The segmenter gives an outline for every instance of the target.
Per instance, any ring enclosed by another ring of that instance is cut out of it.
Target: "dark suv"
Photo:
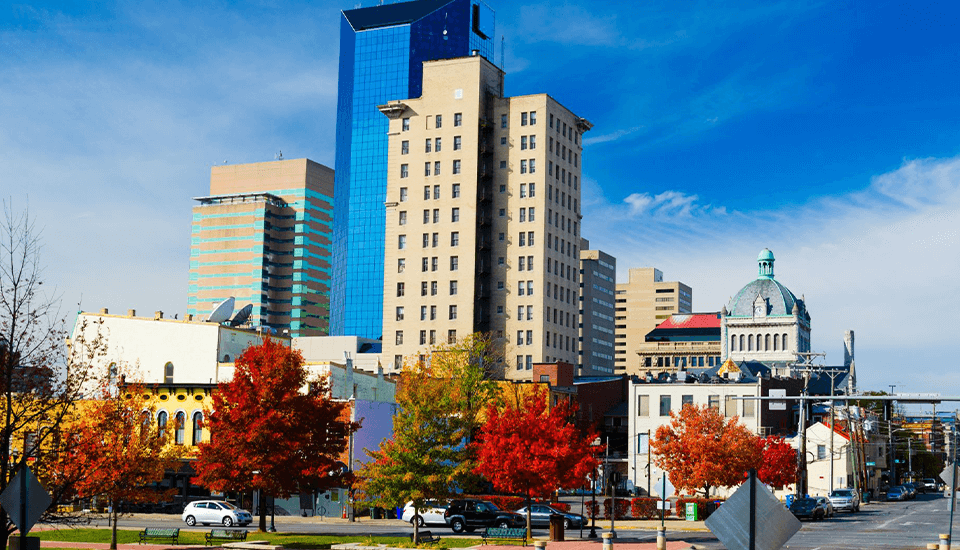
[[[495,505],[487,501],[471,499],[458,499],[452,501],[444,514],[445,521],[455,533],[472,532],[481,527],[500,527],[505,528],[525,526],[525,518],[513,512],[499,510]]]

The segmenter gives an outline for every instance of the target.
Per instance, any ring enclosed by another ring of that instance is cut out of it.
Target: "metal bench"
[[[490,540],[520,540],[525,547],[527,539],[527,533],[526,528],[490,528],[486,528],[482,534],[483,544],[485,544]]]
[[[146,528],[139,533],[139,543],[143,544],[149,541],[158,540],[166,542],[168,541],[173,544],[178,544],[179,528]]]
[[[209,533],[205,535],[205,544],[213,544],[216,542],[241,542],[246,540],[247,534],[247,530],[212,529]]]
[[[417,535],[416,541],[414,541],[414,534],[409,535],[412,543],[416,544],[431,543],[438,542],[441,540],[439,536],[433,534],[428,530],[420,530]]]

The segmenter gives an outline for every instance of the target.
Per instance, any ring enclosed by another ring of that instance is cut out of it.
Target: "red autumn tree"
[[[656,456],[654,463],[669,474],[670,481],[679,490],[696,491],[702,489],[705,497],[709,497],[711,487],[730,487],[743,482],[745,472],[759,464],[761,456],[754,434],[735,417],[726,420],[718,409],[707,406],[685,405],[678,414],[671,411],[671,424],[658,427],[652,448]]]
[[[486,418],[475,446],[477,450],[477,464],[474,471],[488,479],[498,491],[525,494],[527,507],[527,536],[530,537],[530,509],[532,497],[547,498],[558,488],[582,487],[587,477],[597,466],[596,454],[591,445],[597,434],[582,434],[572,422],[575,408],[564,401],[549,409],[546,391],[539,388],[513,402],[507,402],[501,410],[491,404],[486,408]]]
[[[328,379],[309,381],[301,354],[277,341],[266,339],[262,344],[248,347],[236,360],[233,380],[219,385],[212,397],[213,410],[209,412],[207,424],[211,434],[210,441],[201,443],[195,467],[199,484],[216,491],[238,491],[254,489],[275,497],[288,498],[292,492],[327,488],[343,481],[330,475],[348,443],[349,436],[359,426],[347,420],[347,404],[330,400]],[[261,499],[259,530],[266,531],[266,518]]]
[[[764,438],[757,438],[757,444],[762,454],[762,458],[757,469],[757,474],[760,481],[774,487],[783,487],[795,483],[797,476],[797,451],[781,437],[771,436]]]
[[[117,518],[120,514],[120,507],[125,504],[163,501],[170,497],[172,491],[158,491],[154,485],[163,479],[165,471],[176,467],[183,453],[182,447],[171,443],[170,430],[162,433],[152,420],[152,411],[144,398],[143,388],[138,385],[123,385],[111,396],[105,395],[103,400],[82,403],[78,420],[68,424],[69,440],[64,446],[65,451],[58,455],[53,475],[55,482],[70,483],[80,498],[105,497],[110,501],[112,521],[111,549],[117,549]]]

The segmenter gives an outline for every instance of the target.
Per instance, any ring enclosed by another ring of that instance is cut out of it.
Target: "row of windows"
[[[562,168],[558,165],[554,171],[553,161],[548,161],[548,176],[554,176],[555,181],[567,185],[572,185],[575,191],[578,189],[578,177],[572,170],[568,173],[566,169]]]
[[[431,126],[436,129],[442,128],[442,114],[437,114],[435,115],[429,115],[425,117],[426,123],[427,124],[426,128],[430,130]],[[463,121],[462,113],[454,113],[454,126],[457,127],[462,126],[462,119]],[[402,120],[402,131],[409,131],[411,118],[405,116]]]
[[[575,222],[572,217],[568,218],[559,212],[556,212],[551,209],[548,209],[548,218],[547,220],[548,224],[552,222],[555,227],[563,231],[574,234],[574,236],[578,235],[578,222]]]
[[[438,271],[439,263],[439,257],[422,257],[422,272],[426,272],[430,271],[433,272]],[[457,271],[459,267],[459,263],[458,256],[451,256],[449,259],[450,271]]]
[[[569,336],[565,336],[559,333],[547,331],[545,334],[546,340],[545,346],[569,352],[574,350],[570,349],[576,345],[576,341]]]
[[[772,347],[771,344],[771,335],[756,335],[756,340],[753,335],[738,335],[731,336],[731,351],[754,351],[755,347],[757,351],[778,351],[787,349],[788,340],[787,333],[781,335],[777,334],[772,335]]]
[[[644,367],[676,367],[680,368],[693,367],[708,367],[719,366],[722,364],[720,356],[672,356],[660,356],[656,357],[645,357],[642,362]]]
[[[553,185],[548,185],[548,199],[568,209],[572,209],[574,212],[578,211],[578,200],[575,198],[573,193],[568,194],[562,191],[558,188],[554,194]]]
[[[432,345],[437,343],[437,330],[419,330],[419,345]],[[455,344],[457,340],[456,329],[451,329],[447,331],[447,344]],[[400,330],[395,332],[395,341],[396,345],[403,345],[404,341],[404,335],[402,330]],[[398,355],[395,358],[395,364],[402,367],[402,356]]]
[[[650,417],[650,395],[637,395],[637,417]],[[738,400],[733,396],[724,396],[724,416],[729,417],[738,416]],[[673,395],[659,395],[659,416],[664,417],[670,415]],[[756,405],[755,401],[749,399],[739,400],[743,403],[741,417],[755,417]],[[709,395],[707,405],[719,411],[721,404],[719,395]],[[694,404],[694,395],[681,395],[681,407]]]
[[[571,289],[558,286],[557,284],[553,284],[553,297],[558,300],[572,305],[571,295],[575,295],[576,294],[571,292]],[[551,298],[551,291],[550,293],[551,284],[547,282],[546,291],[546,296]]]
[[[434,296],[438,294],[439,285],[437,281],[421,281],[421,296],[427,296],[429,291],[429,295]],[[458,280],[451,280],[449,283],[449,296],[457,295],[458,291]],[[397,285],[397,297],[405,297],[405,283],[399,282]]]
[[[569,149],[558,141],[555,149],[554,146],[554,141],[552,137],[549,140],[549,151],[559,157],[563,160],[573,164],[574,168],[578,166],[578,155],[573,149]]]
[[[518,292],[516,293],[520,296],[526,295],[530,296],[534,295],[534,283],[531,279],[526,281],[520,280],[517,285]]]
[[[424,188],[424,200],[431,200],[431,190],[432,192],[432,199],[441,199],[441,185],[426,185]],[[459,198],[461,194],[461,187],[459,183],[454,183],[451,187],[451,198]],[[406,202],[408,199],[408,188],[402,186],[399,190],[399,202]],[[406,215],[405,213],[401,213],[402,220],[401,224],[405,224]]]
[[[420,308],[420,321],[437,320],[437,306],[433,305],[427,306],[423,304]],[[448,305],[448,320],[453,320],[457,319],[457,305]],[[398,306],[396,309],[396,321],[402,321],[405,319],[405,310],[404,306]]]
[[[520,208],[519,213],[519,222],[522,223],[528,221],[532,222],[535,221],[535,207],[527,207],[525,208]]]
[[[536,172],[536,159],[524,159],[520,161],[520,173],[523,174],[529,173],[532,174]]]
[[[183,445],[185,441],[186,414],[182,411],[178,411],[174,417],[174,442],[179,445]],[[192,414],[192,445],[197,445],[202,439],[202,434],[203,412],[197,411]],[[157,423],[158,431],[162,434],[166,432],[169,416],[165,410],[161,410],[157,415]],[[148,423],[151,415],[148,411],[141,412],[142,422]]]
[[[523,306],[525,305],[518,305],[517,321],[523,321],[525,320],[530,321],[534,320],[533,306],[531,305]]]
[[[530,184],[521,183],[519,187],[519,198],[535,197],[535,193],[536,189],[535,187],[535,183],[528,183]],[[501,186],[501,191],[504,191],[505,186]],[[529,189],[529,195],[527,194]]]
[[[532,355],[517,355],[516,365],[518,370],[523,370],[525,365],[526,370],[532,370],[533,359]]]
[[[569,311],[562,311],[556,308],[551,309],[548,305],[546,308],[546,320],[551,323],[551,311],[552,313],[552,323],[560,326],[564,326],[569,328],[573,328],[574,323],[576,320],[576,316],[571,314]]]
[[[574,127],[571,125],[568,133],[568,127],[566,123],[561,121],[558,116],[556,122],[556,126],[554,126],[554,117],[551,113],[549,124],[551,128],[556,128],[558,134],[579,145],[579,132],[574,132]],[[561,123],[562,125],[562,131],[561,128]]]

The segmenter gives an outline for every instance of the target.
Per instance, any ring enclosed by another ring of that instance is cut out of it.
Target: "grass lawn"
[[[293,549],[320,549],[329,548],[331,544],[354,542],[370,544],[383,544],[395,547],[413,547],[408,537],[335,536],[323,535],[268,533],[260,533],[250,530],[247,540],[266,540],[273,544]],[[45,541],[83,542],[96,543],[109,543],[111,538],[111,530],[104,528],[65,528],[32,533]],[[461,548],[475,546],[480,542],[478,538],[448,538],[444,537],[440,544],[426,545],[422,546],[436,548]],[[203,532],[189,531],[180,531],[179,541],[180,545],[203,545],[205,541]],[[139,530],[119,529],[117,533],[117,539],[119,544],[137,543]]]

